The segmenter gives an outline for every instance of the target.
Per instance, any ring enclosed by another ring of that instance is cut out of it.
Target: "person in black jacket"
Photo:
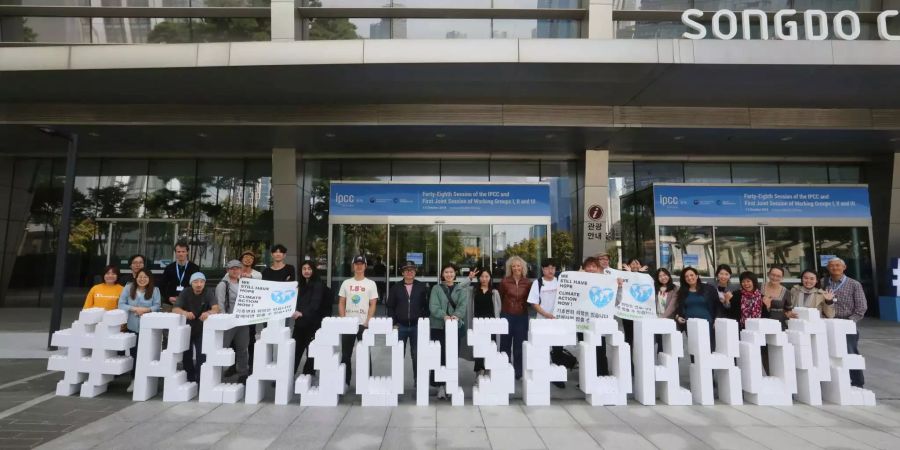
[[[416,384],[417,364],[417,338],[418,330],[417,325],[419,319],[430,315],[428,303],[428,287],[425,283],[415,279],[417,267],[413,261],[407,261],[401,268],[403,278],[402,282],[393,283],[390,289],[386,303],[390,316],[393,320],[394,326],[398,331],[400,341],[409,343],[404,345],[410,348],[413,367],[413,375],[414,385]]]
[[[295,356],[294,367],[295,373],[299,366],[301,357],[314,338],[316,331],[321,323],[321,306],[325,290],[324,285],[317,275],[313,262],[305,261],[300,268],[301,276],[299,280],[299,294],[295,311],[292,316],[295,321],[293,332],[293,337],[295,341]],[[312,375],[314,371],[313,360],[308,354],[302,373]]]
[[[162,278],[162,310],[171,310],[180,294],[185,290],[190,289],[190,280],[192,275],[200,271],[199,267],[194,263],[188,260],[189,248],[188,244],[184,242],[179,242],[175,244],[175,261],[165,267]]]
[[[682,270],[680,277],[681,284],[676,297],[677,301],[676,318],[677,323],[683,326],[690,318],[707,319],[709,328],[711,348],[715,348],[715,343],[713,329],[715,319],[721,315],[721,308],[717,290],[714,286],[702,282],[696,269],[692,267],[687,267]]]

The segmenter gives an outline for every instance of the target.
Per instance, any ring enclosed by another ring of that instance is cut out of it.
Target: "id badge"
[[[177,285],[176,291],[178,292],[182,292],[184,288],[184,287],[179,285],[178,287]]]

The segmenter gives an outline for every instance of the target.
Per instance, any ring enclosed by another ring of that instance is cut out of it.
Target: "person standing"
[[[118,308],[118,301],[121,296],[123,290],[123,286],[117,283],[119,275],[119,269],[114,265],[110,265],[105,267],[103,274],[103,282],[92,287],[86,296],[83,309],[95,308],[96,307],[102,308],[108,311],[113,310]]]
[[[472,292],[469,298],[470,303],[467,307],[466,324],[468,329],[472,328],[474,318],[500,318],[501,302],[499,292],[492,285],[492,278],[489,270],[482,270],[477,273],[477,281],[473,287]],[[474,358],[474,370],[476,373],[476,379],[485,374],[484,358]]]
[[[674,319],[675,312],[677,301],[677,289],[672,279],[671,273],[665,268],[659,268],[656,272],[655,280],[656,304],[656,313],[658,318]]]
[[[557,292],[559,287],[559,283],[556,274],[556,264],[554,260],[546,258],[541,263],[541,276],[531,286],[527,300],[532,306],[536,313],[536,319],[556,319],[554,312]],[[553,355],[560,354],[563,350],[563,346],[555,346],[551,348],[551,359],[554,359]],[[566,387],[565,383],[560,381],[551,382],[556,387],[563,389]]]
[[[834,318],[851,320],[857,323],[864,318],[867,308],[867,301],[861,283],[845,275],[846,263],[841,258],[832,258],[827,264],[828,278],[823,282],[826,292],[834,295]],[[864,387],[864,374],[862,370],[850,370],[851,385],[860,388]],[[858,347],[859,331],[857,327],[857,334],[847,336],[848,353],[860,355]]]
[[[162,293],[164,300],[162,307],[163,311],[170,311],[175,303],[178,296],[182,292],[190,287],[190,279],[193,274],[200,271],[199,267],[194,263],[188,260],[189,248],[188,244],[184,242],[179,242],[175,244],[175,261],[166,266],[163,272],[162,281]]]
[[[242,264],[242,271],[241,276],[250,278],[255,279],[262,279],[262,274],[258,271],[253,268],[256,264],[257,258],[254,252],[249,250],[244,252],[240,256],[240,260]]]
[[[295,351],[294,372],[296,373],[302,356],[314,338],[316,331],[321,323],[321,303],[325,301],[325,289],[324,285],[316,273],[314,265],[311,261],[304,261],[301,265],[301,274],[298,284],[299,294],[295,311],[291,317],[295,320],[292,334],[295,341]],[[303,370],[303,374],[313,375],[314,371],[313,359],[308,355]]]
[[[134,254],[129,259],[129,264],[130,272],[120,276],[119,282],[124,286],[134,281],[138,273],[145,268],[146,259],[143,255],[139,254]]]
[[[746,320],[751,319],[765,318],[769,317],[768,307],[764,301],[763,295],[760,291],[757,276],[753,273],[749,271],[745,271],[739,276],[740,289],[732,292],[726,292],[724,297],[725,313],[725,317],[738,321],[739,329],[743,330],[746,324]],[[763,362],[767,364],[767,360]]]
[[[394,323],[394,327],[398,330],[399,340],[406,343],[404,345],[410,349],[413,373],[413,382],[415,387],[417,380],[417,347],[418,319],[430,316],[428,298],[428,286],[423,282],[416,279],[417,264],[408,260],[400,269],[403,277],[402,282],[392,283],[386,303],[388,312]]]
[[[769,270],[767,275],[768,281],[764,287],[763,300],[768,310],[768,318],[781,322],[782,328],[787,330],[787,319],[794,317],[792,310],[793,306],[791,302],[791,297],[789,292],[782,284],[784,273],[783,269],[778,266],[772,266]]]
[[[239,382],[243,383],[246,379],[250,372],[249,351],[249,338],[250,334],[247,329],[255,327],[252,325],[235,327],[226,331],[224,335],[223,346],[227,348],[233,348],[235,352],[235,369]],[[239,290],[239,285],[241,277],[242,264],[236,260],[231,260],[226,265],[226,275],[218,284],[215,291],[216,303],[220,311],[227,314],[233,314],[234,309]]]
[[[442,346],[441,357],[441,365],[446,364],[447,337],[445,328],[447,320],[456,324],[459,333],[456,338],[462,339],[462,332],[465,328],[466,309],[468,301],[468,289],[471,289],[471,278],[475,272],[470,271],[470,283],[456,282],[457,270],[453,264],[446,264],[441,271],[441,283],[432,289],[429,300],[430,322],[430,338],[440,341]],[[445,383],[435,383],[433,371],[430,378],[432,386],[439,385],[437,399],[443,399],[447,397]]]
[[[726,293],[735,291],[738,288],[731,284],[732,270],[730,266],[726,264],[720,264],[716,269],[716,282],[715,286],[721,303],[725,305],[724,296],[725,298]]]
[[[126,324],[127,330],[137,335],[140,333],[140,321],[142,316],[147,313],[160,311],[161,298],[159,289],[154,286],[152,273],[147,269],[140,269],[134,276],[134,282],[130,283],[123,291],[118,302],[118,309],[126,311],[127,315],[127,320]],[[137,351],[137,345],[131,349],[131,356],[136,359]],[[126,392],[133,392],[134,386],[134,381],[132,376],[132,381]],[[134,368],[131,373],[134,374]]]
[[[172,312],[184,316],[191,329],[189,345],[184,354],[183,362],[188,381],[199,382],[200,368],[205,361],[205,355],[202,350],[203,322],[212,314],[217,314],[219,310],[216,297],[212,291],[206,289],[206,276],[201,272],[195,272],[190,276],[189,283],[190,288],[181,291],[176,300]]]
[[[793,286],[790,291],[791,299],[792,304],[796,307],[802,307],[815,309],[819,310],[821,318],[834,318],[835,314],[834,299],[834,293],[823,290],[818,287],[818,278],[815,271],[808,269],[802,272],[801,277],[801,284]]]
[[[526,263],[521,257],[513,256],[506,261],[505,277],[501,281],[498,289],[501,299],[501,318],[505,318],[509,325],[509,333],[501,337],[500,351],[506,353],[513,363],[516,380],[520,379],[523,374],[522,344],[526,340],[528,331],[528,323],[527,298],[533,282],[526,277]]]
[[[715,336],[713,332],[714,321],[718,317],[721,306],[716,288],[702,281],[697,270],[692,267],[687,267],[682,270],[680,278],[680,285],[677,296],[676,322],[683,327],[689,319],[694,318],[707,320],[709,329],[711,348],[715,348]]]
[[[271,265],[263,270],[261,276],[263,280],[280,282],[293,281],[297,280],[296,269],[291,265],[285,263],[285,258],[288,250],[283,244],[277,244],[272,247],[270,252],[272,260]],[[248,340],[248,362],[251,373],[253,365],[255,343],[257,339],[257,325],[247,326]]]
[[[364,255],[358,255],[352,261],[352,266],[354,277],[343,281],[339,291],[339,301],[338,312],[340,317],[353,317],[359,321],[358,332],[354,335],[350,334],[341,336],[342,361],[345,365],[345,384],[349,387],[352,370],[352,355],[356,342],[362,339],[362,333],[367,328],[369,320],[375,315],[378,299],[378,292],[376,284],[365,276],[367,265]],[[368,373],[361,376],[369,376]]]

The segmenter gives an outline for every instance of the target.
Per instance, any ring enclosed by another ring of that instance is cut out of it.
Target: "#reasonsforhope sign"
[[[239,285],[239,290],[236,300],[233,313],[238,325],[247,325],[267,322],[274,319],[289,318],[295,312],[298,293],[298,286],[296,281],[286,282],[279,282],[248,278],[242,278]]]
[[[758,9],[745,9],[740,14],[741,27],[738,26],[738,15],[731,10],[721,9],[711,16],[711,30],[714,37],[723,40],[730,40],[736,37],[741,30],[743,40],[751,40],[754,29],[758,32],[761,40],[769,40],[768,29],[769,13]],[[804,34],[805,40],[826,40],[829,35],[829,14],[822,10],[810,9],[802,12]],[[844,10],[834,14],[831,23],[835,37],[842,40],[856,40],[860,35],[860,18],[855,11]],[[791,17],[798,14],[797,10],[785,9],[776,12],[773,17],[775,38],[779,40],[799,40],[799,23]],[[685,39],[698,40],[706,38],[708,29],[699,21],[704,17],[704,11],[697,9],[688,9],[682,13],[682,23],[691,30],[682,35]],[[890,41],[900,40],[900,35],[892,35],[888,30],[887,20],[900,14],[897,10],[886,10],[877,15],[877,31],[880,39]]]

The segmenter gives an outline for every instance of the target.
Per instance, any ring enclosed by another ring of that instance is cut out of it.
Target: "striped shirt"
[[[835,282],[829,277],[824,283],[826,288],[833,290],[835,295],[834,300],[835,318],[840,319],[849,319],[855,321],[859,321],[864,317],[867,310],[867,301],[861,284],[857,281],[845,275],[840,281]]]

